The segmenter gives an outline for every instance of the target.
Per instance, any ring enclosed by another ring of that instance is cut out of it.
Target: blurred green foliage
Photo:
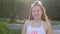
[[[51,21],[51,24],[54,25],[60,25],[60,21]]]
[[[7,21],[0,21],[0,34],[8,34],[8,30],[9,31],[7,27],[8,23]]]

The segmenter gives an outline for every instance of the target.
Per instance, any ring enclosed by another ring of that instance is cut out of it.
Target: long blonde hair
[[[35,6],[39,6],[43,12],[42,16],[41,17],[42,20],[48,22],[49,20],[47,15],[46,14],[46,10],[42,4],[42,2],[40,1],[35,1],[31,6],[30,11],[30,15],[29,13],[30,17],[29,15],[29,20],[33,20],[34,19],[32,15],[32,8]]]

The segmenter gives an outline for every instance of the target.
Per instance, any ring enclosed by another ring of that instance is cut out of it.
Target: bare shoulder
[[[45,26],[50,27],[52,26],[50,22],[45,22]]]
[[[52,27],[52,26],[50,22],[47,22],[46,25],[48,28]]]
[[[52,24],[51,26],[50,22],[46,22],[42,21],[44,22],[44,26],[46,30],[49,29],[53,28],[52,27]]]
[[[25,27],[26,25],[26,27],[30,24],[30,20],[26,20],[24,24]]]
[[[51,26],[50,22],[41,21],[43,22],[45,26]]]
[[[47,29],[52,29],[52,26],[50,22],[45,22],[45,25]]]

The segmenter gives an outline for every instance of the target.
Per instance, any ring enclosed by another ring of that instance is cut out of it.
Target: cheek
[[[42,15],[42,12],[40,12],[40,15]]]
[[[35,11],[32,11],[32,15],[36,14],[35,13]]]
[[[39,12],[38,15],[40,18],[42,16],[42,12]]]
[[[41,10],[40,12],[41,16],[43,13]]]
[[[32,16],[34,16],[34,14],[36,13],[32,12]]]
[[[32,12],[32,15],[42,15],[42,12]]]

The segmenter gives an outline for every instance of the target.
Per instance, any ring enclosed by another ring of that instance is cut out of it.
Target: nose
[[[35,14],[38,14],[40,12],[36,11],[35,10]]]

